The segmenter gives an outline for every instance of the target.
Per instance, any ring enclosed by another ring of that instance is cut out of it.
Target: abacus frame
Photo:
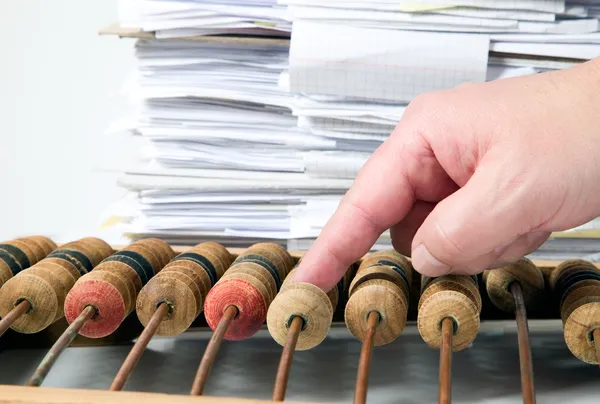
[[[122,403],[137,402],[141,400],[147,403],[161,403],[182,404],[196,402],[211,404],[245,404],[276,403],[276,401],[251,399],[232,397],[208,396],[199,396],[146,392],[97,390],[93,389],[82,389],[16,386],[10,385],[0,385],[0,404],[59,404],[89,404],[112,403],[118,398]],[[548,288],[548,281],[551,271],[563,261],[539,260],[531,260],[542,271]],[[101,341],[80,342],[76,346],[94,346],[110,344],[111,338]],[[177,254],[183,253],[193,247],[186,245],[171,245],[173,251]],[[304,255],[305,251],[287,250],[296,262]],[[235,258],[246,249],[244,248],[226,248]],[[511,318],[509,316],[496,318],[492,317],[483,319],[488,323]],[[561,318],[551,314],[541,318],[534,318],[540,320],[555,320]],[[338,318],[333,320],[332,327],[343,326],[343,321]],[[207,329],[203,327],[193,327],[185,332],[190,332]],[[115,252],[125,247],[125,245],[111,245]],[[416,272],[413,283],[420,284],[420,275]],[[415,287],[416,296],[418,300],[419,288]],[[302,402],[306,404],[318,404],[315,402]],[[596,267],[600,268],[600,263],[593,263]],[[359,265],[364,257],[357,261]],[[408,308],[415,310],[411,300],[412,307]],[[121,327],[127,327],[126,322]]]

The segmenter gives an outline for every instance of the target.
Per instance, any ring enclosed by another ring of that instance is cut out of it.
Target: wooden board
[[[0,385],[0,404],[112,404],[116,403],[129,404],[137,403],[154,404],[162,403],[177,404],[256,404],[273,403],[271,401],[236,398],[195,396],[189,396],[159,393],[135,392],[123,391],[115,392],[100,390],[68,389]]]

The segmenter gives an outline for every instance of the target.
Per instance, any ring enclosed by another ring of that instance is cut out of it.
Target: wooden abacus
[[[581,260],[558,262],[535,262],[525,259],[498,269],[488,270],[480,275],[448,275],[437,278],[421,277],[412,267],[409,259],[393,251],[374,251],[349,267],[345,275],[331,291],[324,291],[313,285],[294,282],[294,273],[303,253],[287,251],[275,243],[258,243],[246,249],[228,249],[215,242],[207,242],[189,247],[172,246],[158,239],[139,240],[127,246],[111,246],[96,238],[86,238],[59,246],[47,238],[38,236],[18,239],[0,244],[0,273],[3,283],[0,293],[0,330],[9,332],[0,337],[0,345],[5,349],[17,348],[41,335],[49,336],[51,347],[25,387],[0,385],[0,402],[39,403],[93,403],[134,400],[157,402],[199,400],[211,403],[237,403],[245,400],[221,397],[196,397],[202,395],[223,339],[237,343],[252,338],[260,330],[267,330],[275,347],[283,346],[279,367],[274,377],[273,402],[283,401],[294,352],[314,350],[327,338],[333,325],[343,325],[362,345],[356,380],[354,403],[366,403],[371,352],[378,347],[397,343],[408,323],[414,322],[422,340],[428,347],[440,351],[439,402],[451,402],[451,356],[469,348],[474,349],[482,322],[515,317],[517,324],[523,402],[536,402],[526,312],[533,313],[533,319],[562,319],[565,344],[576,359],[587,364],[600,364],[600,269],[593,263]],[[190,396],[121,392],[153,335],[176,336],[199,328],[211,329],[213,334],[199,365]],[[40,388],[56,360],[69,345],[92,345],[101,341],[125,343],[136,339],[135,344],[106,392]]]

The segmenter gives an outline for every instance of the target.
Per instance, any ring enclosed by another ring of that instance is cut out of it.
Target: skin
[[[336,284],[350,265],[366,254],[383,232],[390,228],[394,247],[399,252],[411,257],[416,270],[424,275],[473,274],[517,260],[538,248],[553,231],[562,231],[585,223],[600,215],[600,58],[568,69],[483,83],[467,84],[451,89],[420,95],[412,101],[392,134],[374,153],[360,171],[354,183],[299,266],[295,280],[314,284],[327,291]]]

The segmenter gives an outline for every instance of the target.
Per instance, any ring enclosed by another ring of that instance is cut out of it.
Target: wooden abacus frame
[[[251,399],[232,397],[198,396],[145,392],[99,390],[91,389],[82,389],[16,386],[10,385],[0,385],[0,404],[89,404],[114,403],[117,399],[124,403],[132,403],[141,401],[151,404],[165,403],[180,404],[190,403],[221,404],[247,404],[274,403],[276,401]],[[542,271],[547,285],[551,271],[562,262],[560,261],[540,260],[531,261]],[[110,344],[111,338],[98,341],[80,342],[77,346],[94,346]],[[171,247],[176,254],[183,253],[193,246],[176,245]],[[305,251],[287,250],[296,261],[304,255]],[[229,252],[236,257],[246,249],[243,248],[227,248]],[[344,320],[335,317],[332,325],[340,325]],[[112,248],[116,251],[126,247],[122,245],[113,245]],[[420,277],[417,273],[413,282],[420,282]],[[419,288],[414,288],[418,300]],[[546,319],[556,319],[556,316],[552,315]],[[593,263],[596,267],[600,268],[600,263]],[[495,321],[494,317],[485,321]],[[198,328],[190,328],[190,331],[194,331]],[[411,301],[412,309],[416,306]],[[303,402],[307,404],[317,404],[309,402]],[[502,320],[501,316],[498,320]]]

